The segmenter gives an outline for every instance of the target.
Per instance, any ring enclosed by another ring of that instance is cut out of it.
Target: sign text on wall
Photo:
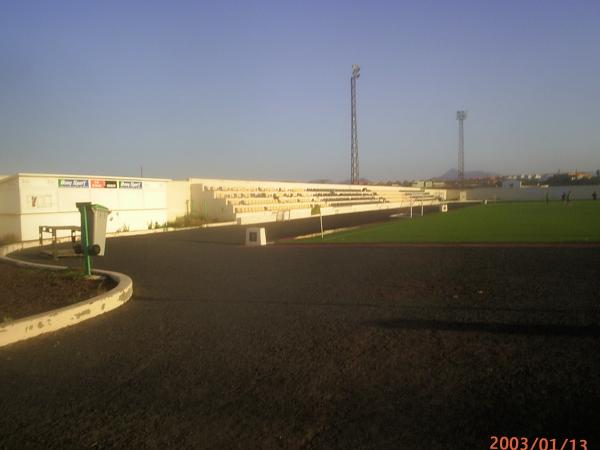
[[[142,181],[122,180],[120,181],[119,182],[119,188],[126,189],[142,189]]]
[[[58,179],[58,186],[61,188],[88,188],[89,186],[89,180],[85,179]]]

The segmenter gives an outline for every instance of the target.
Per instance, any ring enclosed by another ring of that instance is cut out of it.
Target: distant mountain
[[[497,173],[481,171],[473,171],[465,171],[465,178],[469,179],[476,178],[483,178],[493,176],[498,176]],[[458,177],[458,171],[455,169],[451,169],[442,175],[438,177],[434,177],[431,179],[440,180],[456,180]]]

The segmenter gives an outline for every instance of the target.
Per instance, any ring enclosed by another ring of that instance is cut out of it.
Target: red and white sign
[[[116,189],[117,187],[117,182],[114,180],[92,179],[91,182],[91,187],[94,188],[105,188]]]

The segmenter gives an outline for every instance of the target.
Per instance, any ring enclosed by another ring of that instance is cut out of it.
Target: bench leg
[[[58,260],[57,251],[57,242],[56,231],[54,228],[52,231],[52,252],[53,258],[54,260]]]

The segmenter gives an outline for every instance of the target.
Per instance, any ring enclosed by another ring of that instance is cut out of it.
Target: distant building
[[[508,189],[512,189],[512,188],[516,189],[520,189],[521,187],[521,180],[511,179],[504,179],[502,183],[502,188]]]
[[[412,183],[412,187],[422,188],[433,187],[434,185],[433,181],[429,180],[416,180]]]
[[[590,172],[583,172],[576,171],[572,172],[568,172],[568,174],[571,180],[576,180],[589,179],[593,178],[593,174]]]

